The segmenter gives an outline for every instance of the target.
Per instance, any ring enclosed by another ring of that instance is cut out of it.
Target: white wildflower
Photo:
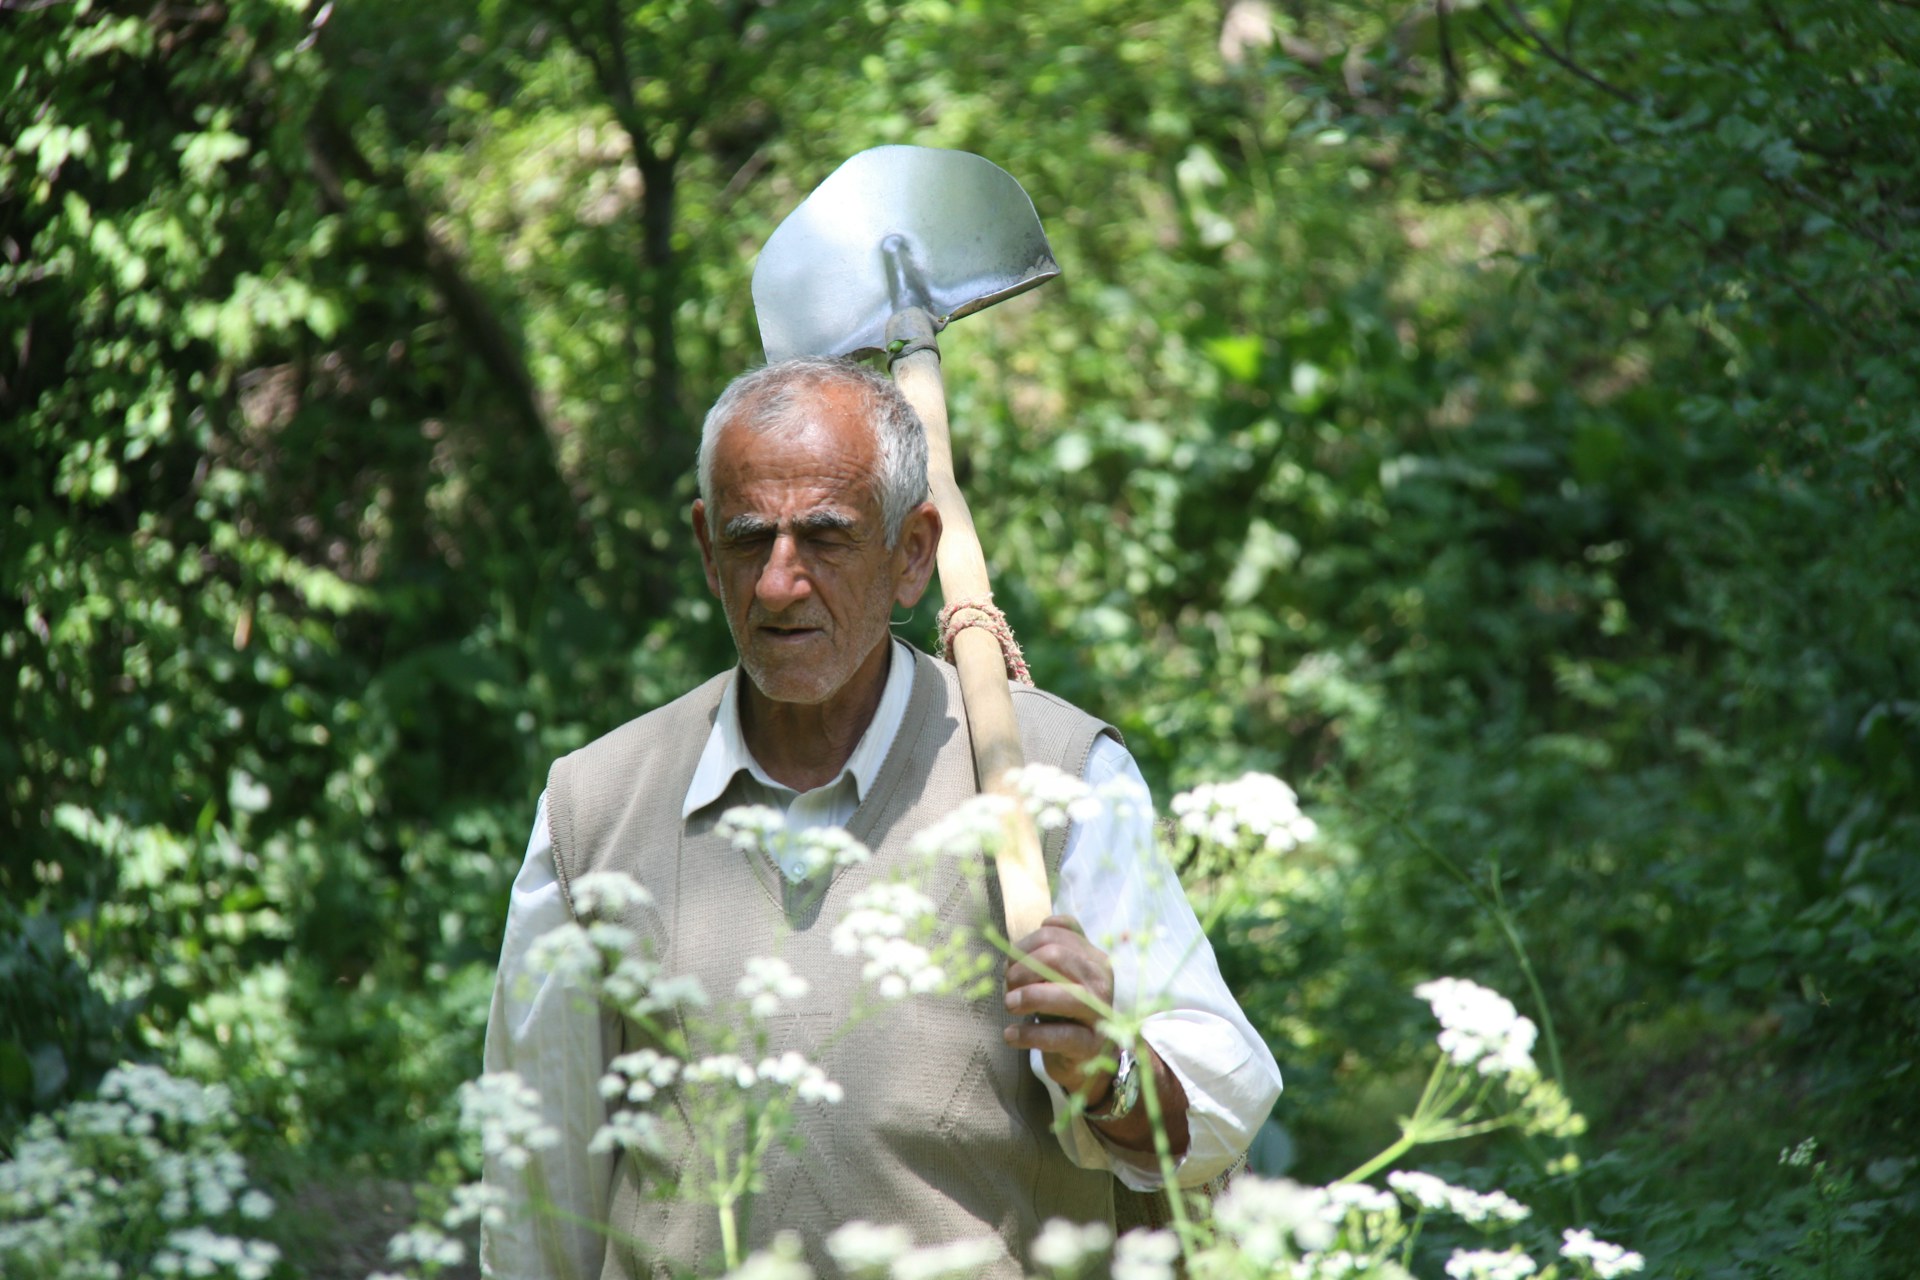
[[[1441,1210],[1454,1214],[1469,1223],[1478,1225],[1493,1222],[1508,1224],[1518,1223],[1531,1215],[1531,1209],[1501,1191],[1483,1193],[1453,1186],[1430,1174],[1416,1171],[1396,1171],[1388,1175],[1387,1181],[1391,1187],[1426,1210]]]
[[[1179,1240],[1169,1231],[1134,1230],[1122,1235],[1116,1243],[1111,1266],[1111,1280],[1174,1280],[1173,1262],[1180,1257]]]
[[[750,1009],[756,1017],[769,1017],[778,1011],[783,1000],[792,1000],[805,996],[810,988],[806,980],[792,971],[790,964],[777,958],[751,957],[745,963],[746,972],[737,985],[735,994],[750,1001]]]
[[[1563,1232],[1563,1243],[1560,1250],[1561,1256],[1586,1263],[1600,1280],[1612,1280],[1616,1277],[1644,1270],[1644,1259],[1641,1254],[1627,1250],[1620,1246],[1594,1237],[1590,1231],[1569,1229]]]
[[[823,1069],[809,1062],[799,1053],[789,1050],[777,1058],[765,1058],[755,1069],[760,1080],[776,1083],[792,1088],[802,1101],[836,1103],[844,1099],[844,1091],[840,1085],[828,1079]]]
[[[727,1272],[723,1280],[814,1280],[814,1273],[804,1260],[804,1251],[799,1236],[790,1230],[778,1232],[769,1248],[752,1253],[739,1267]]]
[[[793,846],[810,877],[831,869],[869,862],[871,854],[867,847],[851,836],[842,828],[829,826],[805,829],[793,837]]]
[[[942,1277],[973,1276],[1003,1256],[1003,1247],[997,1237],[958,1240],[912,1250],[896,1258],[891,1269],[892,1280],[938,1280]]]
[[[909,885],[894,883],[870,886],[853,897],[847,914],[831,933],[831,945],[838,955],[864,955],[868,960],[862,971],[864,979],[876,983],[883,998],[896,999],[908,994],[939,990],[947,980],[944,969],[936,963],[927,948],[909,940],[908,935],[920,921],[931,917],[935,908],[930,899]]]
[[[241,1239],[196,1226],[170,1232],[162,1248],[154,1255],[151,1265],[161,1275],[209,1276],[227,1271],[241,1280],[265,1280],[281,1257],[278,1248],[267,1242]]]
[[[652,905],[652,894],[634,878],[624,872],[593,872],[581,876],[571,882],[571,896],[577,913],[588,916],[616,916],[634,907]]]
[[[893,1261],[912,1248],[912,1237],[907,1228],[896,1225],[879,1225],[856,1219],[845,1224],[830,1234],[826,1241],[826,1249],[844,1271],[857,1275],[876,1273],[889,1267]]]
[[[598,979],[602,971],[602,955],[586,928],[570,921],[544,933],[534,940],[528,951],[528,965],[534,972],[549,974],[584,989]]]
[[[654,981],[645,998],[637,1003],[636,1012],[643,1014],[677,1008],[705,1008],[710,1001],[698,979],[692,975],[679,975]]]
[[[1445,1267],[1446,1275],[1453,1280],[1521,1280],[1536,1273],[1536,1266],[1532,1258],[1516,1246],[1504,1252],[1485,1250],[1454,1250]]]
[[[1443,1029],[1437,1042],[1452,1061],[1463,1067],[1477,1067],[1485,1075],[1533,1075],[1536,1071],[1531,1054],[1538,1030],[1531,1020],[1518,1014],[1512,1003],[1498,993],[1467,980],[1447,977],[1423,983],[1413,993],[1429,1002]]]
[[[241,1216],[251,1220],[264,1220],[270,1217],[274,1210],[274,1203],[270,1196],[256,1189],[247,1190],[239,1199],[238,1209]]]
[[[779,863],[788,838],[787,819],[781,810],[765,805],[731,807],[720,816],[715,828],[716,834],[729,841],[735,850],[747,854],[764,854]]]
[[[851,898],[848,912],[833,930],[830,939],[833,950],[839,955],[866,954],[874,941],[906,936],[917,921],[934,914],[933,901],[908,884],[883,883],[869,886]]]
[[[1343,1215],[1348,1209],[1366,1213],[1384,1213],[1397,1211],[1398,1203],[1392,1194],[1363,1183],[1336,1184],[1325,1189],[1332,1207]]]
[[[621,1009],[632,1009],[647,1001],[650,991],[659,978],[659,967],[650,961],[631,956],[623,956],[601,982],[601,991],[605,998]]]
[[[498,1228],[507,1224],[511,1200],[503,1187],[489,1183],[481,1182],[460,1185],[453,1190],[453,1203],[442,1217],[442,1226],[448,1230],[456,1230],[476,1220],[490,1228]]]
[[[465,1248],[462,1242],[431,1226],[417,1225],[392,1236],[388,1246],[388,1259],[399,1262],[416,1262],[436,1266],[458,1265],[465,1260]]]
[[[1217,1228],[1234,1240],[1244,1254],[1257,1265],[1270,1266],[1289,1256],[1289,1238],[1302,1253],[1327,1248],[1346,1212],[1325,1189],[1304,1186],[1287,1179],[1267,1179],[1245,1174],[1235,1179],[1215,1202],[1214,1215]]]
[[[988,793],[974,796],[916,836],[909,845],[910,852],[919,855],[975,859],[993,854],[999,847],[1004,835],[1006,817],[1016,802],[1007,796]]]
[[[539,1094],[513,1072],[486,1074],[461,1086],[460,1095],[463,1128],[479,1131],[484,1153],[510,1169],[524,1169],[534,1151],[559,1145],[560,1131],[543,1119]]]
[[[708,1056],[686,1065],[682,1073],[684,1080],[697,1083],[729,1082],[742,1089],[751,1088],[758,1080],[753,1067],[736,1054],[723,1053]]]
[[[1290,1280],[1347,1280],[1351,1277],[1365,1277],[1369,1280],[1413,1280],[1410,1274],[1394,1262],[1366,1256],[1357,1256],[1347,1250],[1334,1250],[1322,1253],[1315,1253],[1296,1261],[1283,1274]]]
[[[670,1085],[678,1075],[681,1067],[680,1060],[661,1054],[650,1047],[614,1057],[609,1064],[609,1070],[599,1081],[599,1092],[609,1101],[622,1100],[638,1104],[648,1103],[663,1089]]]
[[[636,933],[622,925],[607,920],[594,920],[585,926],[588,939],[603,957],[617,957],[631,950],[636,940]]]
[[[121,1101],[138,1116],[188,1128],[205,1127],[232,1119],[232,1093],[222,1085],[206,1085],[175,1077],[158,1066],[123,1064],[109,1071],[100,1082],[99,1097],[106,1102]],[[135,1121],[129,1124],[127,1133],[149,1133],[153,1127]]]
[[[1017,793],[1040,831],[1049,831],[1066,827],[1072,822],[1087,822],[1097,819],[1102,811],[1102,801],[1086,782],[1055,767],[1042,764],[1031,764],[1008,772],[1005,776],[1007,784]]]
[[[1270,775],[1250,771],[1231,783],[1205,784],[1175,796],[1170,806],[1179,830],[1190,837],[1223,846],[1249,845],[1273,853],[1285,853],[1317,836],[1317,825],[1300,811],[1296,794],[1284,781]]]
[[[659,1156],[666,1155],[665,1141],[659,1121],[654,1115],[624,1109],[614,1113],[609,1121],[597,1130],[587,1146],[591,1154],[603,1154],[617,1149]]]
[[[1059,1271],[1075,1271],[1088,1260],[1108,1248],[1114,1242],[1111,1230],[1103,1223],[1076,1224],[1056,1217],[1046,1222],[1031,1246],[1032,1259],[1039,1265]]]
[[[1780,1154],[1779,1163],[1789,1167],[1804,1167],[1811,1163],[1817,1148],[1817,1141],[1813,1138],[1807,1138],[1791,1149],[1783,1148]]]

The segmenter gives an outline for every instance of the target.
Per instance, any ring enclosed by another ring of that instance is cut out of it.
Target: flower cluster
[[[1170,807],[1179,831],[1190,837],[1221,846],[1247,845],[1271,853],[1286,853],[1317,836],[1317,825],[1300,810],[1297,797],[1288,785],[1272,775],[1250,772],[1230,783],[1205,784],[1175,796]]]
[[[1474,1225],[1493,1223],[1511,1224],[1523,1221],[1531,1215],[1531,1209],[1501,1191],[1483,1193],[1453,1186],[1430,1174],[1414,1171],[1396,1171],[1387,1176],[1388,1185],[1424,1210],[1448,1212]]]
[[[124,1064],[106,1073],[95,1098],[31,1120],[15,1141],[11,1158],[0,1162],[0,1275],[228,1275],[244,1280],[264,1280],[281,1256],[273,1244],[234,1234],[234,1229],[272,1216],[273,1200],[249,1184],[245,1161],[228,1144],[234,1118],[229,1090],[178,1078],[155,1066]],[[159,1239],[126,1226],[143,1218],[165,1228]]]
[[[891,1271],[893,1280],[942,1280],[949,1277],[974,1277],[1002,1256],[1003,1246],[996,1237],[962,1239],[912,1250],[894,1260]]]
[[[582,915],[602,918],[615,916],[636,907],[652,905],[652,894],[634,878],[622,872],[593,872],[581,876],[571,882],[571,897],[576,911]]]
[[[844,1275],[855,1278],[889,1276],[894,1280],[927,1280],[972,1275],[1001,1257],[1002,1247],[998,1238],[965,1239],[914,1249],[911,1234],[905,1227],[853,1220],[835,1230],[826,1240],[827,1249]]]
[[[722,1280],[815,1280],[814,1273],[804,1260],[803,1246],[799,1235],[791,1231],[777,1232],[770,1246],[749,1256],[737,1267],[727,1272]]]
[[[1031,764],[1008,772],[1004,781],[1020,798],[1040,830],[1047,831],[1063,828],[1075,821],[1086,822],[1098,819],[1104,807],[1101,799],[1085,781],[1053,766]]]
[[[1135,1230],[1125,1234],[1116,1242],[1111,1269],[1112,1280],[1174,1280],[1174,1265],[1181,1252],[1179,1240],[1172,1232],[1161,1230]]]
[[[534,1151],[553,1148],[560,1142],[560,1132],[543,1118],[539,1093],[512,1072],[486,1074],[461,1086],[459,1094],[463,1128],[479,1133],[485,1155],[509,1169],[518,1170],[526,1167]]]
[[[162,1248],[153,1255],[151,1266],[156,1275],[201,1277],[229,1273],[239,1280],[266,1280],[280,1256],[278,1248],[267,1242],[240,1238],[217,1232],[202,1225],[170,1232]]]
[[[746,961],[746,972],[737,985],[735,994],[748,1001],[751,1012],[757,1017],[769,1017],[778,1011],[782,1001],[803,998],[810,989],[808,982],[793,971],[785,961],[776,958],[752,957]]]
[[[749,855],[765,855],[794,879],[810,879],[832,869],[870,861],[870,851],[840,827],[791,828],[783,811],[766,805],[732,807],[722,814],[714,830],[740,852]]]
[[[1533,1259],[1515,1246],[1509,1250],[1498,1252],[1487,1250],[1454,1250],[1444,1270],[1451,1280],[1521,1280],[1536,1273],[1536,1266]]]
[[[1075,1224],[1062,1219],[1052,1219],[1046,1222],[1031,1246],[1031,1256],[1038,1265],[1057,1271],[1074,1272],[1113,1244],[1113,1234],[1103,1223]]]
[[[862,978],[875,983],[881,996],[888,999],[939,990],[947,981],[947,973],[926,948],[911,937],[922,921],[930,921],[935,911],[932,901],[910,885],[894,883],[870,885],[852,898],[849,910],[830,935],[831,948],[839,955],[866,957]]]
[[[624,1101],[643,1105],[652,1101],[659,1091],[670,1085],[679,1074],[681,1064],[678,1059],[662,1054],[651,1048],[642,1049],[615,1057],[609,1064],[609,1070],[599,1081],[599,1092],[609,1101]]]
[[[1215,1225],[1256,1266],[1271,1267],[1294,1256],[1328,1248],[1347,1210],[1327,1189],[1304,1186],[1287,1179],[1268,1179],[1244,1174],[1233,1181],[1214,1204]]]
[[[1569,1229],[1564,1232],[1560,1254],[1567,1259],[1584,1262],[1600,1280],[1612,1280],[1616,1277],[1640,1271],[1644,1268],[1644,1259],[1641,1254],[1627,1250],[1616,1244],[1596,1239],[1590,1231]]]
[[[1500,994],[1467,980],[1447,977],[1426,982],[1415,988],[1415,994],[1429,1002],[1443,1029],[1438,1043],[1455,1065],[1478,1068],[1485,1075],[1533,1075],[1537,1072],[1531,1055],[1538,1031],[1532,1020],[1518,1014],[1512,1003]]]
[[[388,1247],[389,1260],[400,1262],[415,1262],[437,1267],[457,1265],[465,1260],[465,1247],[460,1241],[451,1238],[435,1227],[416,1225],[397,1234],[390,1239]]]
[[[842,1270],[853,1277],[884,1273],[895,1260],[912,1248],[912,1237],[907,1228],[896,1225],[879,1225],[856,1219],[841,1226],[827,1237],[826,1248]]]
[[[919,857],[949,857],[963,859],[977,859],[995,854],[1004,838],[1007,816],[1016,802],[1004,795],[984,793],[971,798],[915,836],[909,846],[910,852]]]
[[[823,1070],[796,1052],[789,1051],[777,1057],[766,1057],[756,1065],[734,1053],[713,1054],[686,1064],[680,1074],[685,1081],[696,1084],[724,1084],[746,1091],[762,1083],[778,1085],[793,1090],[802,1101],[837,1103],[844,1098],[842,1086],[827,1078]]]
[[[666,1154],[665,1136],[659,1120],[652,1114],[623,1109],[613,1113],[609,1121],[598,1128],[588,1144],[589,1153],[600,1154],[620,1150],[660,1157]]]

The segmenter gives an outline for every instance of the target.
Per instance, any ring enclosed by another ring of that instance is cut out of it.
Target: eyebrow
[[[828,509],[817,509],[797,516],[790,522],[794,532],[811,533],[852,530],[857,522],[852,516]],[[760,515],[743,514],[726,521],[722,529],[722,536],[728,540],[741,540],[778,534],[779,524]]]

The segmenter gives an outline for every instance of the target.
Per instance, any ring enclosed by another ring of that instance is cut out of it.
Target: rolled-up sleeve
[[[605,1236],[584,1223],[604,1220],[614,1156],[589,1151],[590,1140],[607,1119],[606,1105],[597,1088],[606,1066],[609,1026],[593,1000],[553,975],[534,972],[527,961],[535,940],[572,919],[555,872],[543,793],[523,863],[514,881],[485,1042],[485,1071],[514,1073],[539,1093],[544,1119],[561,1134],[557,1145],[535,1153],[525,1169],[509,1169],[496,1160],[487,1161],[486,1181],[506,1192],[514,1207],[504,1224],[482,1227],[481,1273],[499,1280],[545,1280],[548,1276],[590,1280],[602,1274]],[[539,1210],[534,1202],[542,1195],[558,1213]]]
[[[1181,1186],[1198,1187],[1226,1171],[1247,1148],[1282,1090],[1278,1065],[1225,984],[1206,936],[1172,868],[1154,840],[1151,799],[1134,760],[1118,742],[1102,737],[1090,757],[1085,780],[1104,793],[1130,796],[1130,803],[1106,805],[1100,817],[1075,824],[1063,857],[1053,908],[1078,919],[1090,940],[1107,952],[1114,966],[1116,1006],[1123,1010],[1151,1009],[1141,1034],[1180,1081],[1188,1101],[1189,1146],[1176,1171]],[[1162,1184],[1154,1155],[1112,1147],[1085,1120],[1075,1119],[1060,1136],[1068,1157],[1083,1167],[1111,1169],[1128,1187],[1148,1191]],[[1039,1052],[1033,1052],[1031,1067],[1048,1089],[1058,1117],[1068,1111],[1067,1095],[1044,1071]]]

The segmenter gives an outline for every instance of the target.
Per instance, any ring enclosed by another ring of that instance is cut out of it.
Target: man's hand
[[[1041,1050],[1045,1072],[1066,1091],[1082,1093],[1090,1108],[1098,1109],[1105,1101],[1112,1077],[1110,1069],[1090,1070],[1088,1064],[1103,1057],[1110,1062],[1118,1058],[1116,1046],[1095,1028],[1099,1015],[1083,996],[1110,1008],[1113,998],[1112,966],[1104,952],[1090,942],[1073,916],[1053,915],[1015,945],[1017,951],[1030,957],[1035,964],[1011,963],[1007,969],[1005,1007],[1020,1020],[1006,1028],[1005,1041],[1015,1048]],[[1044,972],[1056,973],[1064,982],[1049,981]],[[1033,1015],[1043,1015],[1047,1020],[1034,1022]]]
[[[1095,1028],[1100,1016],[1083,995],[1110,1009],[1114,997],[1112,967],[1107,955],[1087,939],[1075,918],[1056,914],[1016,944],[1016,950],[1065,981],[1055,982],[1027,963],[1012,963],[1007,970],[1005,1008],[1019,1019],[1004,1030],[1005,1043],[1017,1048],[1042,1051],[1044,1071],[1065,1090],[1080,1093],[1090,1111],[1105,1109],[1112,1086],[1112,1067],[1093,1069],[1089,1064],[1098,1059],[1117,1062],[1118,1047]],[[1142,1040],[1140,1068],[1152,1073],[1172,1155],[1183,1157],[1190,1142],[1184,1086],[1153,1049]],[[1154,1137],[1145,1105],[1116,1121],[1090,1121],[1115,1145],[1138,1151],[1151,1151]],[[1034,1014],[1049,1020],[1033,1022]]]

